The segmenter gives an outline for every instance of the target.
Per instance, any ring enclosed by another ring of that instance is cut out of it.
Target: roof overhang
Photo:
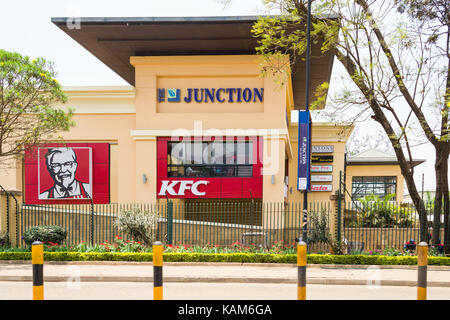
[[[356,159],[351,160],[347,160],[347,165],[350,166],[358,166],[383,165],[399,165],[399,162],[395,159],[388,159],[390,160],[384,159],[379,159],[373,158],[371,159],[360,159],[356,160]],[[411,161],[412,167],[414,167],[426,161],[427,160],[419,159],[414,159]]]
[[[258,20],[258,16],[222,16],[218,17],[85,17],[81,18],[59,17],[51,18],[52,22],[131,85],[135,86],[135,71],[130,62],[130,56],[164,56],[187,55],[227,55],[256,54],[257,39],[251,33],[252,25]],[[330,53],[322,54],[320,50],[320,44],[312,45],[310,97],[314,97],[313,93],[318,84],[330,80],[334,55]],[[305,64],[300,57],[296,69],[292,71],[292,84],[295,109],[303,109],[305,101]]]

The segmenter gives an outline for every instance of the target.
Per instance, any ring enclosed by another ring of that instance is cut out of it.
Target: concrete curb
[[[253,277],[215,276],[165,276],[163,282],[194,283],[250,283],[273,284],[297,284],[298,278],[290,276],[286,278],[280,277]],[[102,275],[88,275],[77,277],[62,275],[56,276],[44,275],[44,282],[72,282],[76,281],[85,282],[140,282],[153,283],[153,276],[125,275],[104,276]],[[330,278],[308,277],[307,284],[331,285],[390,286],[398,286],[417,287],[417,280],[381,280],[377,283],[369,283],[367,279]],[[173,267],[197,266],[208,267],[253,267],[276,268],[281,267],[296,268],[296,264],[250,263],[221,263],[199,262],[194,263],[180,262],[167,262],[163,265]],[[152,262],[92,261],[47,261],[43,264],[52,265],[66,265],[123,266],[132,266],[143,265],[152,268]],[[321,268],[327,270],[352,269],[356,270],[366,269],[372,266],[364,265],[308,265],[308,268]],[[32,282],[32,274],[27,275],[0,275],[0,282]],[[0,265],[8,265],[29,266],[31,269],[31,261],[6,260],[0,261]],[[428,281],[427,287],[450,287],[450,281]],[[417,266],[377,266],[381,269],[417,270]],[[429,271],[450,271],[450,267],[444,266],[428,266]]]
[[[279,279],[281,278],[249,278],[227,277],[220,278],[216,277],[164,277],[164,283],[246,283],[277,284],[297,284],[297,279],[289,278]],[[119,276],[81,276],[75,280],[82,282],[138,282],[153,283],[153,277]],[[374,284],[368,284],[367,280],[352,279],[324,278],[311,278],[307,280],[307,284],[328,285],[342,285],[377,286]],[[418,281],[404,280],[381,280],[378,285],[383,286],[399,286],[416,287]],[[32,276],[0,276],[0,282],[32,282]],[[44,282],[74,282],[75,277],[59,276],[44,276]],[[426,287],[450,287],[450,282],[429,281]]]
[[[267,263],[247,263],[225,262],[164,262],[164,265],[171,266],[227,266],[238,267],[242,266],[249,267],[271,267],[275,268],[280,267],[289,267],[296,268],[297,264]],[[133,265],[147,265],[152,266],[153,262],[142,261],[144,262],[130,261],[44,261],[44,264],[53,265]],[[366,269],[375,265],[350,265],[328,264],[308,264],[307,267],[310,268],[335,269]],[[376,265],[381,269],[396,269],[417,270],[417,265]],[[25,260],[0,260],[0,265],[5,264],[18,264],[25,265],[29,264],[31,267],[31,261]],[[450,271],[450,266],[441,266],[427,265],[428,270],[443,271]]]

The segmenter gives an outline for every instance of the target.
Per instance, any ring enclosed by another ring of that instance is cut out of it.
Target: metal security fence
[[[206,202],[196,201],[170,201],[156,204],[49,205],[21,205],[17,218],[19,246],[24,246],[23,233],[31,227],[41,225],[58,225],[66,229],[68,234],[64,245],[70,246],[85,242],[92,245],[107,242],[113,242],[116,236],[129,240],[125,234],[120,233],[115,223],[119,214],[125,210],[138,209],[144,212],[153,213],[158,216],[157,222],[154,227],[155,240],[161,241],[167,244],[201,246],[211,245],[230,246],[237,242],[243,245],[252,245],[264,247],[269,247],[275,244],[295,245],[295,238],[301,236],[303,208],[302,203],[263,203],[259,201],[210,201]],[[311,243],[319,243],[323,240],[324,234],[330,233],[330,219],[332,208],[330,203],[311,203],[308,207],[308,233]]]
[[[364,251],[373,251],[389,249],[404,250],[406,243],[413,239],[418,244],[420,237],[419,216],[415,207],[411,204],[402,204],[395,202],[361,202],[355,201],[347,203],[344,211],[343,232],[344,241],[347,242],[349,254]],[[433,219],[433,203],[427,203],[426,207],[428,218],[428,223],[429,235],[431,239]],[[440,239],[442,244],[444,234],[443,215],[441,213],[441,222]]]

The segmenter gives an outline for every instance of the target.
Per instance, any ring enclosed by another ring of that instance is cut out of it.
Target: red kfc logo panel
[[[90,203],[92,198],[94,203],[110,203],[109,184],[109,143],[72,143],[58,144],[54,143],[36,146],[27,151],[25,155],[25,204],[53,204]]]
[[[262,198],[262,189],[263,185],[261,172],[262,168],[262,137],[183,137],[179,138],[165,137],[159,137],[157,144],[157,198],[214,199]]]

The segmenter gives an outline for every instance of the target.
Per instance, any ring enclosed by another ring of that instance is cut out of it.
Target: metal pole
[[[309,112],[309,98],[310,76],[310,45],[311,39],[310,41],[311,21],[311,0],[308,0],[307,26],[307,37],[306,60],[306,79],[305,106],[305,110]],[[303,212],[303,225],[302,240],[307,243],[307,217],[308,203],[307,205],[308,199],[308,191],[306,188],[304,191],[303,203],[304,201]],[[310,162],[310,159],[306,160]],[[300,122],[299,125],[300,127]]]
[[[90,226],[91,224],[90,232],[90,243],[92,247],[94,244],[94,205],[93,200],[92,198],[88,196],[90,200],[91,208]]]
[[[307,255],[307,246],[305,242],[301,241],[300,241],[297,246],[297,255],[298,277],[298,283],[297,300],[306,300],[306,277]]]
[[[338,197],[337,224],[337,241],[340,242],[341,240],[341,228],[342,208],[342,187],[341,189],[342,183],[342,171],[340,171],[339,174],[339,190]]]
[[[153,300],[163,300],[163,244],[158,241],[153,243],[153,280],[154,284],[153,293]]]
[[[44,300],[44,293],[43,270],[43,243],[39,241],[32,242],[32,258],[33,292],[33,300]]]
[[[420,242],[417,247],[418,253],[418,270],[417,293],[417,300],[427,300],[427,280],[428,248],[428,244],[425,242]]]
[[[167,201],[167,243],[170,245],[172,245],[173,239],[173,203],[168,198]]]
[[[8,237],[9,240],[10,238],[10,229],[9,225],[10,215],[9,196],[9,193],[0,185],[0,187],[4,192],[6,196],[6,230]]]

